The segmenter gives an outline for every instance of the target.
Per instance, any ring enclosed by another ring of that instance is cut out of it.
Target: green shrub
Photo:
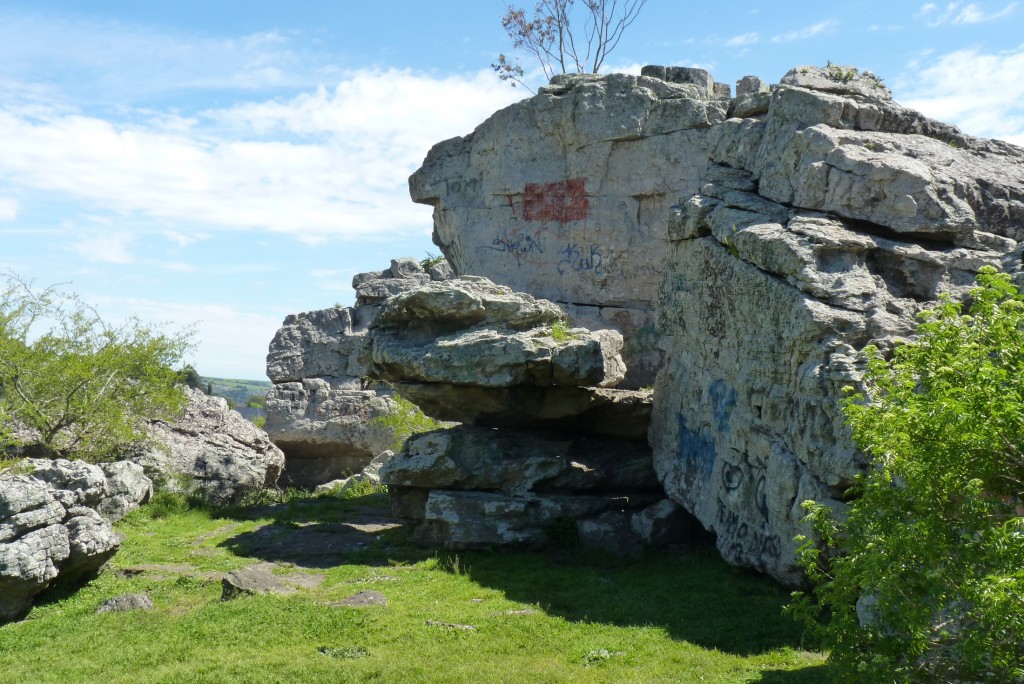
[[[253,425],[260,429],[264,428],[266,424],[266,417],[262,415],[256,415],[252,420]]]
[[[392,438],[389,448],[397,453],[411,435],[443,428],[444,424],[425,415],[416,405],[397,394],[392,397],[396,411],[375,417],[371,420],[371,424],[390,431]]]
[[[445,256],[433,254],[428,252],[426,253],[426,257],[419,262],[421,266],[424,270],[428,270],[432,267],[445,261]]]
[[[57,455],[93,461],[116,459],[118,451],[144,438],[143,421],[148,418],[170,419],[180,411],[186,400],[178,372],[171,369],[191,346],[191,333],[163,334],[133,318],[118,326],[105,323],[92,308],[73,295],[58,292],[53,288],[35,292],[29,283],[9,275],[0,287],[0,448],[14,440],[10,434],[4,435],[2,425],[13,420],[38,431],[41,444]]]
[[[841,681],[896,682],[927,681],[1024,682],[1024,455],[1024,299],[1007,276],[987,267],[981,271],[968,314],[961,314],[961,305],[944,298],[936,309],[923,313],[916,341],[898,347],[890,364],[870,347],[863,393],[850,394],[843,405],[855,442],[875,459],[873,469],[859,482],[857,498],[844,518],[812,502],[804,502],[815,529],[829,550],[823,553],[808,540],[801,549],[800,562],[816,586],[810,596],[797,593],[788,610],[805,621],[830,654],[830,665]]]

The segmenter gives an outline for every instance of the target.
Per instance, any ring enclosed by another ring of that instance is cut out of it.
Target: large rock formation
[[[842,387],[859,381],[858,351],[870,342],[889,350],[896,340],[913,332],[916,312],[943,293],[962,298],[984,263],[1019,271],[1024,223],[1024,151],[1009,144],[975,139],[896,104],[877,78],[848,67],[796,68],[770,89],[754,77],[739,82],[735,100],[723,99],[705,71],[648,67],[641,76],[559,76],[535,97],[499,111],[470,135],[436,144],[409,183],[413,199],[435,206],[435,239],[459,274],[475,274],[565,304],[575,320],[601,320],[624,333],[628,383],[645,384],[659,369],[650,434],[657,472],[667,492],[716,534],[722,554],[731,562],[756,567],[788,583],[798,580],[792,553],[804,498],[837,499],[865,461],[844,430],[837,403]]]
[[[822,70],[807,67],[790,72],[774,91],[767,112],[759,119],[731,119],[720,126],[700,193],[675,211],[670,230],[671,247],[658,315],[667,361],[658,379],[651,435],[657,469],[667,491],[717,534],[719,548],[728,561],[759,568],[786,582],[797,582],[793,536],[803,531],[801,501],[838,499],[866,461],[849,440],[837,403],[844,386],[857,385],[860,370],[857,352],[870,343],[889,350],[897,338],[913,333],[916,313],[943,293],[963,299],[981,265],[1006,265],[1024,226],[1024,151],[998,142],[975,140],[893,103],[876,79],[842,68]]]
[[[623,387],[650,386],[661,363],[653,314],[668,252],[667,233],[669,207],[698,191],[715,136],[712,126],[725,121],[730,101],[717,94],[709,73],[699,69],[661,69],[657,77],[620,75],[559,75],[535,96],[497,112],[471,134],[436,144],[410,182],[412,200],[434,206],[434,238],[458,274],[475,274],[563,305],[575,324],[594,329],[615,328],[627,338],[623,356],[630,372]]]
[[[183,415],[172,422],[152,421],[146,426],[150,441],[129,458],[144,467],[147,475],[164,487],[200,493],[216,505],[230,502],[251,491],[275,486],[284,464],[284,455],[271,441],[266,433],[229,408],[224,398],[207,396],[199,390],[187,389],[188,399]]]
[[[94,574],[119,549],[120,541],[109,524],[147,500],[152,491],[152,484],[137,464],[126,462],[91,465],[80,461],[27,459],[0,473],[0,624],[18,618],[30,609],[34,597],[56,581],[73,581]]]
[[[270,344],[267,360],[267,374],[274,384],[267,397],[265,430],[286,455],[285,480],[292,484],[313,487],[358,471],[392,442],[391,431],[375,426],[370,420],[395,410],[387,387],[366,385],[359,356],[364,344],[367,327],[381,306],[389,297],[450,275],[441,264],[426,271],[414,258],[393,259],[390,269],[355,275],[356,306],[352,308],[331,308],[288,316]]]

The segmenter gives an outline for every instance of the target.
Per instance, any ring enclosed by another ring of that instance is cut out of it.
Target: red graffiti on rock
[[[589,201],[585,192],[585,178],[575,178],[545,184],[529,183],[525,185],[523,203],[523,218],[528,221],[543,221],[563,223],[584,220],[589,216]]]

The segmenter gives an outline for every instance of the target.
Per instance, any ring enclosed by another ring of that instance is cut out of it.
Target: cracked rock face
[[[382,481],[388,483],[394,514],[417,521],[414,538],[421,543],[453,549],[489,548],[495,546],[540,546],[561,541],[556,536],[575,526],[579,518],[613,511],[627,519],[662,496],[647,444],[634,440],[572,436],[516,430],[494,430],[480,427],[463,426],[412,436],[403,451],[380,468]]]
[[[95,574],[117,550],[120,543],[110,524],[149,499],[153,486],[138,464],[123,462],[94,465],[79,461],[35,459],[25,459],[16,468],[0,472],[0,623],[17,619],[29,610],[34,597],[56,581],[72,581]]]
[[[658,377],[650,436],[657,470],[668,493],[717,535],[718,548],[729,562],[755,567],[787,583],[799,582],[793,537],[803,532],[801,502],[809,498],[834,505],[867,459],[852,444],[837,403],[845,386],[857,386],[861,370],[857,354],[868,343],[885,350],[914,331],[916,314],[944,293],[963,299],[983,264],[1019,268],[1015,252],[1024,182],[1024,151],[990,141],[975,140],[890,102],[887,92],[867,83],[835,83],[824,70],[790,73],[775,90],[764,120],[730,120],[721,125],[700,193],[675,209],[669,232],[672,243],[659,305],[659,330],[663,333],[667,362]],[[815,90],[824,81],[835,87]]]
[[[198,390],[188,389],[189,397],[183,416],[173,422],[153,421],[146,427],[153,442],[130,459],[142,465],[151,478],[172,489],[198,490],[217,504],[235,500],[250,491],[271,487],[276,484],[284,464],[284,454],[271,441],[266,433],[229,408],[225,399],[206,395]]]
[[[554,427],[554,423],[581,419],[580,415],[600,409],[630,411],[629,402],[612,399],[613,392],[599,387],[618,384],[626,371],[620,355],[622,336],[613,330],[590,331],[580,328],[555,332],[563,312],[554,304],[474,276],[465,276],[441,283],[433,283],[391,298],[371,325],[362,359],[370,378],[395,383],[398,390],[435,418],[499,427],[532,425]]]

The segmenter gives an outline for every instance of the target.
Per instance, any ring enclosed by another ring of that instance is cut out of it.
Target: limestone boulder
[[[650,449],[643,441],[596,437],[570,436],[556,433],[462,426],[413,436],[406,443],[404,450],[387,461],[380,470],[381,481],[389,486],[393,514],[416,521],[415,539],[421,543],[455,549],[501,546],[536,546],[567,542],[566,535],[574,536],[577,520],[615,511],[627,516],[664,496],[652,466]],[[640,548],[639,537],[630,534],[629,548]]]
[[[660,492],[660,486],[652,467],[649,447],[641,441],[604,438],[573,437],[517,430],[495,430],[479,427],[461,426],[455,428],[424,433],[411,437],[402,452],[389,459],[380,470],[381,481],[389,486],[497,491],[513,494],[560,492],[564,493],[619,494]]]
[[[844,492],[868,461],[851,442],[838,405],[845,386],[857,387],[863,370],[858,352],[870,343],[886,350],[913,333],[918,312],[943,294],[963,299],[982,265],[1005,265],[1015,243],[1012,239],[965,240],[951,214],[941,221],[950,230],[943,241],[936,241],[942,232],[898,232],[894,226],[843,217],[835,206],[829,213],[811,212],[767,196],[755,170],[711,165],[703,192],[678,208],[671,231],[673,244],[659,306],[659,328],[663,333],[667,360],[657,380],[650,436],[656,468],[669,496],[692,512],[716,536],[720,551],[729,562],[754,567],[792,585],[802,579],[795,562],[795,535],[807,532],[800,503],[811,498],[840,508]],[[980,221],[971,234],[999,235],[998,227]]]
[[[18,619],[30,609],[34,597],[57,581],[72,582],[94,575],[118,549],[120,542],[110,523],[147,500],[151,492],[151,483],[143,476],[141,467],[133,463],[106,464],[102,466],[67,460],[27,459],[0,473],[0,623]]]
[[[283,382],[274,385],[268,394],[265,406],[267,417],[266,428],[276,444],[286,455],[285,481],[296,486],[314,487],[359,471],[377,455],[387,449],[392,440],[391,431],[372,422],[376,418],[393,412],[394,403],[388,394],[371,388],[363,389],[361,380],[325,378],[304,378],[301,382]]]
[[[564,315],[556,305],[476,277],[463,277],[440,283],[432,283],[389,299],[371,326],[362,360],[371,379],[449,388],[456,395],[463,388],[478,389],[583,387],[615,384],[623,378],[625,368],[619,355],[622,337],[613,330],[590,331],[583,329],[555,332]]]
[[[251,491],[275,486],[284,465],[284,454],[271,441],[266,433],[229,408],[224,398],[207,396],[199,390],[187,389],[189,396],[183,415],[172,422],[152,421],[147,426],[150,442],[140,448],[130,459],[143,467],[149,477],[164,487],[197,492],[217,504],[233,501]]]
[[[355,307],[337,307],[287,316],[270,344],[267,360],[267,373],[273,384],[265,404],[266,421],[265,428],[273,441],[285,453],[286,465],[283,481],[299,486],[315,487],[359,471],[391,443],[390,432],[379,428],[370,422],[373,417],[387,415],[396,409],[387,387],[364,382],[365,369],[360,359],[366,340],[367,327],[389,298],[431,282],[447,280],[452,274],[446,262],[433,264],[428,271],[415,259],[407,257],[392,260],[388,269],[357,274],[351,283],[356,295]]]

